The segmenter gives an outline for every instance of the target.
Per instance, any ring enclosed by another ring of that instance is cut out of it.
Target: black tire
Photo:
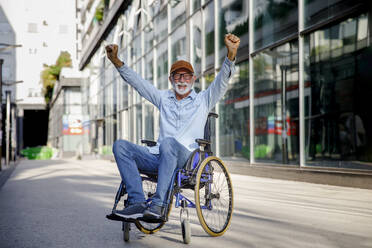
[[[136,227],[142,232],[146,234],[152,234],[158,231],[164,226],[165,222],[155,223],[150,223],[142,221],[137,220],[135,223]],[[142,178],[142,180],[143,190],[145,195],[146,201],[148,197],[152,197],[155,194],[156,190],[156,183],[154,180],[146,178]],[[172,208],[172,204],[173,196],[168,206],[168,217]]]
[[[195,194],[195,201],[198,218],[204,230],[211,236],[220,236],[224,234],[230,225],[233,209],[233,190],[230,176],[226,167],[220,159],[211,155],[203,160],[198,169],[196,177]]]
[[[126,243],[127,242],[130,240],[130,223],[128,222],[124,222],[123,220],[123,239]]]
[[[186,219],[182,221],[181,224],[182,233],[183,241],[185,244],[189,244],[191,241],[191,229],[190,225],[189,220]]]

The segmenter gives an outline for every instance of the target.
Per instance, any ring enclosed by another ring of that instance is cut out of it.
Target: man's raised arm
[[[220,71],[215,79],[205,92],[208,105],[209,109],[212,109],[216,104],[223,96],[227,90],[228,82],[235,71],[235,60],[238,48],[240,43],[240,39],[234,35],[229,33],[225,35],[224,41],[227,49],[227,56],[224,61],[221,67]]]
[[[145,80],[139,75],[134,71],[123,63],[118,57],[118,45],[112,44],[105,47],[106,51],[107,57],[113,64],[117,69],[124,80],[138,91],[139,94],[159,108],[160,104],[161,94],[159,90],[146,80]]]

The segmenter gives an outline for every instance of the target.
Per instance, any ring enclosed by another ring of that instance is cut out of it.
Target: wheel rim
[[[162,223],[150,223],[142,221],[136,221],[135,224],[138,229],[143,232],[147,234],[150,234],[155,232],[159,230],[164,224],[164,222]],[[153,181],[147,179],[143,179],[142,183],[146,201],[148,201],[148,198],[153,196],[155,194],[156,190],[156,183]]]
[[[213,236],[218,236],[223,234],[227,229],[230,223],[233,209],[233,193],[231,180],[226,168],[223,164],[222,161],[215,157],[209,157],[203,161],[198,171],[197,178],[197,182],[195,188],[195,194],[198,217],[205,231]],[[210,173],[212,169],[214,173]]]

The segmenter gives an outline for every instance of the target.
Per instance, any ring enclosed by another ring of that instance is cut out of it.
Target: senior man
[[[234,62],[241,39],[232,34],[226,34],[224,40],[227,50],[227,55],[217,76],[210,86],[206,90],[196,93],[193,89],[193,85],[196,79],[192,65],[188,62],[183,60],[176,61],[171,67],[169,77],[173,90],[159,90],[150,83],[142,78],[117,57],[118,49],[117,45],[110,45],[106,46],[107,57],[115,66],[123,79],[135,89],[139,94],[157,107],[160,113],[160,130],[157,145],[150,147],[137,145],[125,140],[117,140],[113,146],[113,151],[122,180],[127,188],[129,206],[116,212],[117,215],[129,220],[142,219],[162,219],[167,203],[166,195],[171,185],[171,178],[176,170],[183,167],[191,153],[198,145],[195,140],[204,136],[204,128],[209,112],[223,96],[227,90],[228,82],[235,70]],[[145,200],[140,173],[158,173],[156,192],[149,207],[145,204]]]

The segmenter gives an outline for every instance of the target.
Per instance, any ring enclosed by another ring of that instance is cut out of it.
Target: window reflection
[[[191,35],[190,39],[192,52],[191,50],[191,58],[190,60],[194,68],[195,74],[200,77],[201,71],[202,50],[202,29],[201,12],[199,11],[192,17],[190,22],[191,30]]]
[[[256,50],[266,46],[274,42],[284,38],[290,35],[296,34],[298,29],[298,0],[286,0],[282,1],[268,0],[253,0],[254,26],[254,49]]]
[[[136,144],[140,144],[140,140],[143,138],[142,135],[142,104],[140,103],[135,106],[136,112],[136,117],[135,115],[136,121],[136,138],[135,142]]]
[[[214,4],[215,3],[211,2],[205,7],[204,12],[204,19],[203,24],[204,22],[205,37],[204,39],[205,49],[203,52],[203,54],[205,58],[205,63],[206,69],[208,69],[214,66],[214,52],[215,54],[214,47],[214,17]]]
[[[231,80],[229,84],[228,90],[220,102],[220,115],[218,119],[220,126],[220,156],[229,157],[233,156],[238,157],[244,157],[249,159],[250,155],[249,148],[250,141],[249,140],[249,65],[248,60],[244,62],[236,65],[236,74]]]
[[[188,60],[186,57],[186,26],[184,25],[182,25],[173,33],[171,37],[172,45],[172,63],[178,60]]]
[[[163,42],[158,46],[157,53],[157,80],[158,88],[161,89],[167,89],[168,87],[168,61],[167,42]]]
[[[166,0],[158,0],[154,1],[150,0],[145,0],[145,5],[149,6],[148,11],[149,9],[150,16],[154,17],[155,16],[159,13],[160,10],[164,8],[167,4],[168,1]]]
[[[231,33],[238,36],[241,41],[239,49],[241,52],[245,47],[248,48],[248,39],[249,41],[248,32],[248,16],[249,12],[248,5],[249,2],[244,0],[235,0],[233,1],[220,1],[219,14],[220,18],[219,25],[219,32],[220,36],[219,41],[219,48],[220,64],[222,64],[225,57],[227,53],[224,42],[224,34]]]
[[[265,50],[254,58],[254,114],[255,118],[254,129],[255,136],[254,141],[255,146],[254,155],[256,161],[276,162],[286,164],[291,162],[298,163],[299,134],[298,130],[299,124],[299,103],[298,80],[298,42],[294,41],[283,45],[271,50]]]
[[[145,137],[143,138],[150,140],[154,140],[154,116],[153,114],[154,110],[154,106],[151,104],[147,104],[146,102],[145,107]]]
[[[317,0],[304,0],[304,21],[305,27],[308,27],[318,23],[323,22],[337,15],[339,15],[343,12],[348,11],[354,8],[363,8],[367,1],[365,0],[335,0],[331,1]]]
[[[145,43],[144,41],[145,49],[145,53],[146,53],[152,49],[153,47],[154,33],[153,28],[150,27],[150,25],[147,25],[144,29],[144,35]]]
[[[201,7],[201,0],[191,0],[191,14],[193,13]]]
[[[157,43],[158,43],[164,39],[166,36],[167,38],[168,30],[167,12],[167,8],[165,6],[155,18],[154,29],[154,38]]]
[[[173,30],[182,23],[186,20],[186,1],[174,1],[174,0],[169,2],[171,7],[170,13],[171,19],[171,31]]]
[[[319,30],[305,37],[305,128],[306,160],[309,165],[335,166],[360,169],[370,168],[366,163],[372,161],[371,153],[372,145],[371,141],[372,127],[370,100],[372,89],[369,82],[372,77],[370,67],[372,59],[371,45],[368,41],[368,18],[365,13],[357,17],[351,18],[331,27]]]
[[[130,61],[134,62],[138,59],[140,58],[141,54],[141,35],[137,35],[139,36],[135,37],[134,42],[132,44],[132,60]]]

